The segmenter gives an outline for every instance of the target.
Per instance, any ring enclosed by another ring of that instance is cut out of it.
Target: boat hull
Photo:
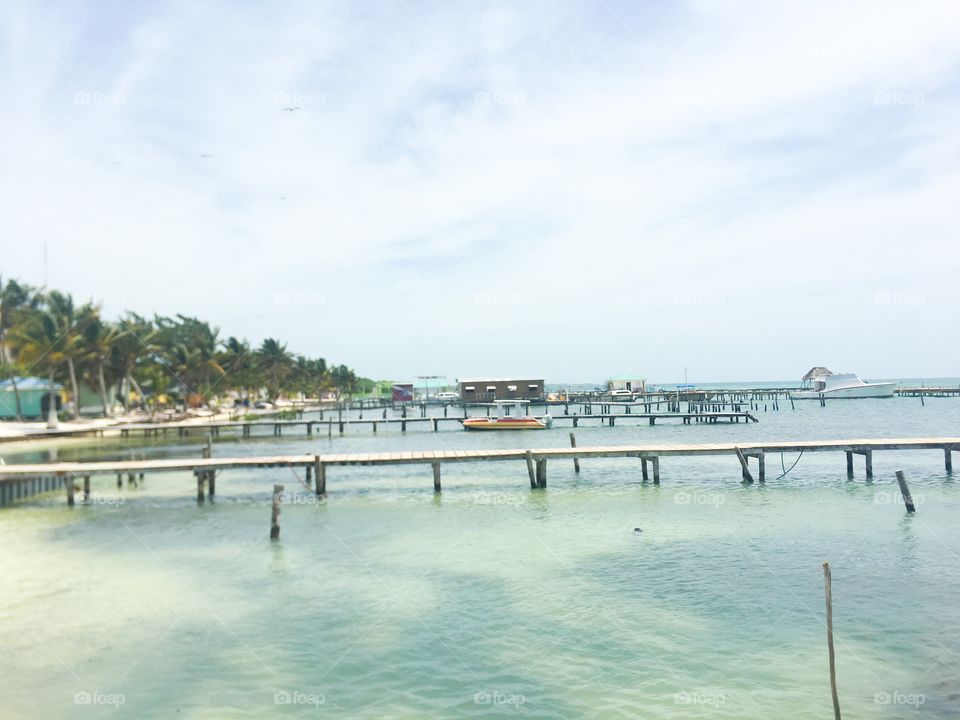
[[[796,400],[812,399],[816,400],[822,397],[826,399],[841,398],[852,399],[875,398],[886,398],[893,397],[896,387],[896,383],[867,383],[862,385],[844,388],[837,388],[820,392],[811,390],[790,392],[790,398]]]
[[[524,419],[499,420],[484,418],[471,418],[463,421],[463,427],[467,430],[539,430],[546,429],[546,424],[534,418]]]

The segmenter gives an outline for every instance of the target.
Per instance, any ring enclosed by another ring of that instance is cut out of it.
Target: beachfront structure
[[[47,414],[49,390],[48,380],[34,377],[16,377],[16,385],[20,396],[22,417],[28,419],[45,418]],[[16,419],[16,396],[12,379],[0,381],[0,419]],[[59,392],[62,386],[55,384],[57,409],[61,410],[62,402]]]
[[[544,392],[544,379],[515,379],[489,378],[487,379],[458,379],[458,385],[460,397],[463,402],[491,402],[497,400],[510,400],[514,399],[531,400],[538,400],[543,398]]]
[[[625,376],[623,377],[612,378],[607,381],[607,390],[612,392],[615,391],[628,391],[632,393],[642,394],[646,392],[645,378],[638,378],[635,376]]]

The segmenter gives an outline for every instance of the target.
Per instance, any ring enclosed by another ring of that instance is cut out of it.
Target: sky
[[[402,380],[420,375],[544,377],[551,383],[599,383],[611,376],[640,376],[656,382],[692,381],[797,379],[814,364],[871,377],[960,377],[960,248],[960,5],[952,1],[872,2],[427,2],[29,2],[2,0],[0,9],[0,274],[100,302],[108,318],[123,312],[196,315],[251,343],[278,336],[295,352],[348,364],[365,377]]]

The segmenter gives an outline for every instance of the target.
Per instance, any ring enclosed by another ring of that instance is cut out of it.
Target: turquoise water
[[[429,467],[331,468],[327,503],[317,503],[290,470],[229,471],[219,476],[216,501],[197,506],[189,474],[150,475],[140,487],[116,489],[114,477],[94,477],[94,503],[68,510],[60,496],[43,496],[0,511],[0,626],[2,717],[437,717],[822,718],[832,716],[825,641],[822,560],[832,562],[839,695],[845,716],[861,718],[956,717],[960,712],[960,527],[960,489],[944,472],[942,452],[874,453],[874,482],[866,483],[859,457],[854,480],[847,480],[843,454],[808,454],[780,481],[780,456],[767,456],[768,484],[742,486],[734,458],[664,458],[660,487],[642,483],[636,460],[584,460],[578,477],[570,464],[550,461],[548,489],[531,492],[522,462],[444,466],[444,493],[434,497]],[[760,424],[580,426],[578,445],[777,439],[960,435],[960,399],[896,400],[797,404],[797,411],[759,412]],[[215,455],[568,445],[569,427],[534,433],[477,435],[451,429],[432,434],[425,425],[401,435],[398,428],[350,429],[344,437],[220,439]],[[32,450],[2,446],[5,462],[125,456],[132,450],[150,455],[199,455],[200,439],[161,441],[64,442]],[[270,489],[275,481],[293,492],[283,509],[281,542],[268,541]],[[896,469],[906,471],[919,511],[906,516],[892,480]]]

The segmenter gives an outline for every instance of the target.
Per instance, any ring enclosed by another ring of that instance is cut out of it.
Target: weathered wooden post
[[[537,488],[537,480],[534,468],[534,462],[531,451],[527,449],[525,456],[529,479],[531,488]]]
[[[68,506],[74,506],[75,502],[75,489],[72,477],[68,476],[65,477],[63,473],[58,473],[58,477],[65,478],[67,501]]]
[[[945,468],[946,474],[952,474],[953,470],[952,463],[952,453],[950,448],[944,448]]]
[[[84,478],[83,488],[84,494],[84,500],[85,502],[89,501],[91,492],[91,475],[85,475]]]
[[[847,474],[848,478],[852,478],[854,475],[853,452],[849,451],[846,451],[846,464]]]
[[[659,456],[655,456],[651,458],[651,460],[653,466],[654,482],[655,486],[660,484],[660,460]]]
[[[205,480],[205,471],[195,470],[194,472],[197,483],[197,503],[203,503],[205,498],[204,482]]]
[[[576,473],[580,472],[579,458],[575,457],[573,459],[574,469]],[[571,448],[576,448],[576,441],[575,436],[572,431],[569,436]]]
[[[320,460],[320,456],[316,455],[314,459],[315,481],[316,495],[321,496],[325,495],[326,489],[326,465]]]
[[[216,470],[209,470],[206,474],[208,496],[212,499],[215,494],[216,486]]]
[[[271,540],[275,540],[279,539],[280,533],[280,527],[279,520],[281,508],[282,496],[284,489],[284,485],[280,484],[275,484],[273,490],[273,497],[271,515],[271,523],[270,536]]]
[[[441,493],[441,476],[440,463],[432,463],[433,476],[434,488],[435,493]]]
[[[896,475],[897,480],[905,506],[908,513],[915,513],[915,508],[903,471],[897,470]]]
[[[829,667],[831,690],[835,716],[835,720],[841,720],[841,716],[837,688],[835,662],[835,655],[833,639],[832,612],[832,585],[830,563],[824,560],[823,565],[825,588],[826,618],[828,651],[829,659]]]
[[[749,483],[753,483],[753,478],[750,472],[748,462],[741,450],[737,447],[733,447],[742,467],[742,477],[744,482]]]
[[[536,464],[536,472],[537,486],[540,488],[546,488],[547,482],[547,459],[539,459]]]
[[[647,459],[640,455],[641,462],[642,478],[643,482],[647,482],[649,480],[647,463]]]
[[[872,454],[872,450],[865,450],[864,453],[866,478],[872,478],[873,476]]]

